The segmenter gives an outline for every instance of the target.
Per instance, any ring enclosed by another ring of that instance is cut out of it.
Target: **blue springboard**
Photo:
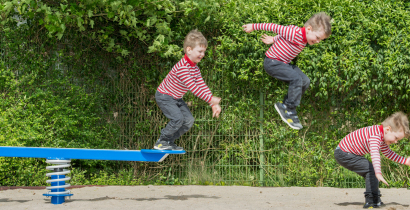
[[[161,162],[170,154],[185,154],[185,151],[159,150],[146,149],[138,150],[119,150],[97,149],[81,149],[59,148],[29,147],[8,147],[2,146],[0,149],[0,157],[12,157],[35,158],[46,158],[48,162],[56,165],[46,167],[46,169],[55,171],[52,173],[45,174],[52,178],[48,182],[52,185],[46,188],[50,190],[48,193],[43,194],[44,196],[51,197],[51,204],[61,204],[65,202],[65,196],[73,196],[68,189],[66,192],[65,188],[71,185],[64,182],[70,180],[70,177],[64,176],[70,171],[62,168],[70,167],[71,159],[81,159],[104,160],[129,161]]]
[[[169,154],[185,154],[185,151],[161,150],[146,149],[138,150],[119,150],[97,149],[85,149],[63,148],[30,147],[6,147],[2,146],[4,147],[0,147],[0,157],[16,157],[35,158],[58,159],[82,159],[105,160],[130,161],[162,162]]]

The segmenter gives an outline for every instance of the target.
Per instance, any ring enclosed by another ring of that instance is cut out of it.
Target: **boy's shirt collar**
[[[192,67],[196,66],[196,63],[192,62],[186,54],[185,55],[184,57],[185,59]]]
[[[384,134],[383,125],[380,125],[379,128],[381,135],[382,140],[384,138]]]
[[[302,39],[303,43],[307,44],[306,32],[305,27],[302,27],[301,29],[302,33],[303,41]]]

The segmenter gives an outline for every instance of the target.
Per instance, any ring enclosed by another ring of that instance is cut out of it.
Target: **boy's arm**
[[[405,164],[407,163],[407,159],[406,158],[399,155],[393,151],[392,151],[388,145],[385,144],[381,146],[381,152],[382,152],[384,156],[391,160],[401,164]]]
[[[376,178],[380,181],[387,185],[388,187],[389,185],[382,175],[383,174],[375,174]]]
[[[275,32],[276,34],[280,35],[284,38],[289,41],[293,41],[295,36],[296,36],[296,32],[295,27],[284,26],[272,23],[259,23],[255,24],[248,24],[241,26],[243,27],[245,32],[249,33],[255,30],[262,30]]]
[[[221,98],[214,96],[212,96],[212,98],[210,102],[210,104],[211,106],[219,104],[219,103],[221,100]]]
[[[274,37],[266,35],[267,34],[263,34],[261,39],[264,43],[270,45],[268,44],[272,44],[275,43],[278,39],[280,37],[276,36]]]
[[[389,185],[385,179],[383,178],[381,170],[380,155],[380,144],[381,138],[378,136],[373,136],[369,138],[370,153],[373,166],[375,173],[377,179],[382,182],[388,186],[390,186]]]
[[[380,147],[381,137],[377,136],[371,136],[369,139],[369,146],[371,158],[375,173],[378,174],[376,173],[382,174],[381,169],[381,162],[380,151]]]
[[[219,117],[219,115],[221,111],[221,108],[219,104],[214,105],[212,107],[213,115],[212,117],[220,118]]]
[[[195,81],[190,75],[189,68],[185,67],[181,67],[177,72],[177,75],[180,79],[188,88],[194,95],[210,104],[210,105],[219,104],[220,98],[216,97],[213,96],[209,88],[205,83],[199,71],[199,76],[198,81]]]

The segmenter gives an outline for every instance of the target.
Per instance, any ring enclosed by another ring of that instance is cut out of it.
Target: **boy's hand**
[[[410,157],[408,157],[405,163],[405,165],[406,165],[410,166]]]
[[[261,41],[262,40],[265,44],[273,44],[274,42],[274,37],[266,35],[267,34],[262,35]]]
[[[212,96],[210,103],[210,104],[214,105],[218,105],[221,100],[221,98],[220,97]]]
[[[248,33],[252,32],[253,30],[253,24],[247,24],[242,26],[244,31]]]
[[[212,107],[213,115],[212,117],[220,118],[219,117],[219,115],[221,111],[221,108],[219,104],[214,105]]]
[[[387,185],[388,187],[389,185],[385,179],[383,178],[382,174],[376,173],[376,178],[380,181]]]

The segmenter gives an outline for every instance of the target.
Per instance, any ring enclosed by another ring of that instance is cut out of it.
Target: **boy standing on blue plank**
[[[398,163],[410,166],[410,159],[402,157],[398,155],[390,149],[389,145],[396,143],[405,137],[410,136],[409,123],[407,116],[402,112],[396,112],[383,121],[381,125],[375,125],[359,129],[349,134],[344,138],[343,138],[334,152],[334,157],[339,164],[347,169],[356,173],[365,178],[366,191],[364,192],[365,196],[365,203],[363,208],[377,208],[383,204],[380,199],[379,182],[380,181],[388,185],[382,175],[381,169],[380,152],[381,151],[385,157]],[[370,162],[363,156],[368,153],[370,154],[372,162]]]
[[[155,97],[157,104],[164,114],[170,120],[166,127],[162,129],[160,137],[154,146],[154,149],[163,150],[183,150],[183,148],[178,146],[173,142],[189,130],[193,125],[194,119],[187,105],[182,98],[187,91],[191,91],[194,95],[207,102],[211,107],[212,105],[213,116],[218,118],[221,111],[221,108],[219,104],[221,98],[213,96],[207,85],[205,83],[201,75],[199,67],[197,65],[201,60],[204,57],[207,46],[208,46],[206,38],[198,30],[193,30],[185,37],[183,49],[184,47],[185,56],[176,64],[173,67],[166,77],[159,86],[155,95]]]
[[[297,66],[289,64],[303,49],[307,44],[312,45],[318,43],[331,35],[331,18],[323,12],[314,15],[306,22],[302,28],[293,25],[285,26],[270,23],[248,24],[242,26],[244,31],[249,33],[255,30],[262,30],[275,32],[278,35],[274,37],[264,34],[261,39],[266,44],[273,44],[266,53],[266,57],[264,61],[264,69],[269,75],[279,80],[289,83],[288,93],[284,98],[283,102],[279,102],[275,103],[275,107],[284,122],[288,124],[291,128],[299,130],[303,128],[297,115],[296,108],[300,103],[303,93],[309,88],[310,80]]]

